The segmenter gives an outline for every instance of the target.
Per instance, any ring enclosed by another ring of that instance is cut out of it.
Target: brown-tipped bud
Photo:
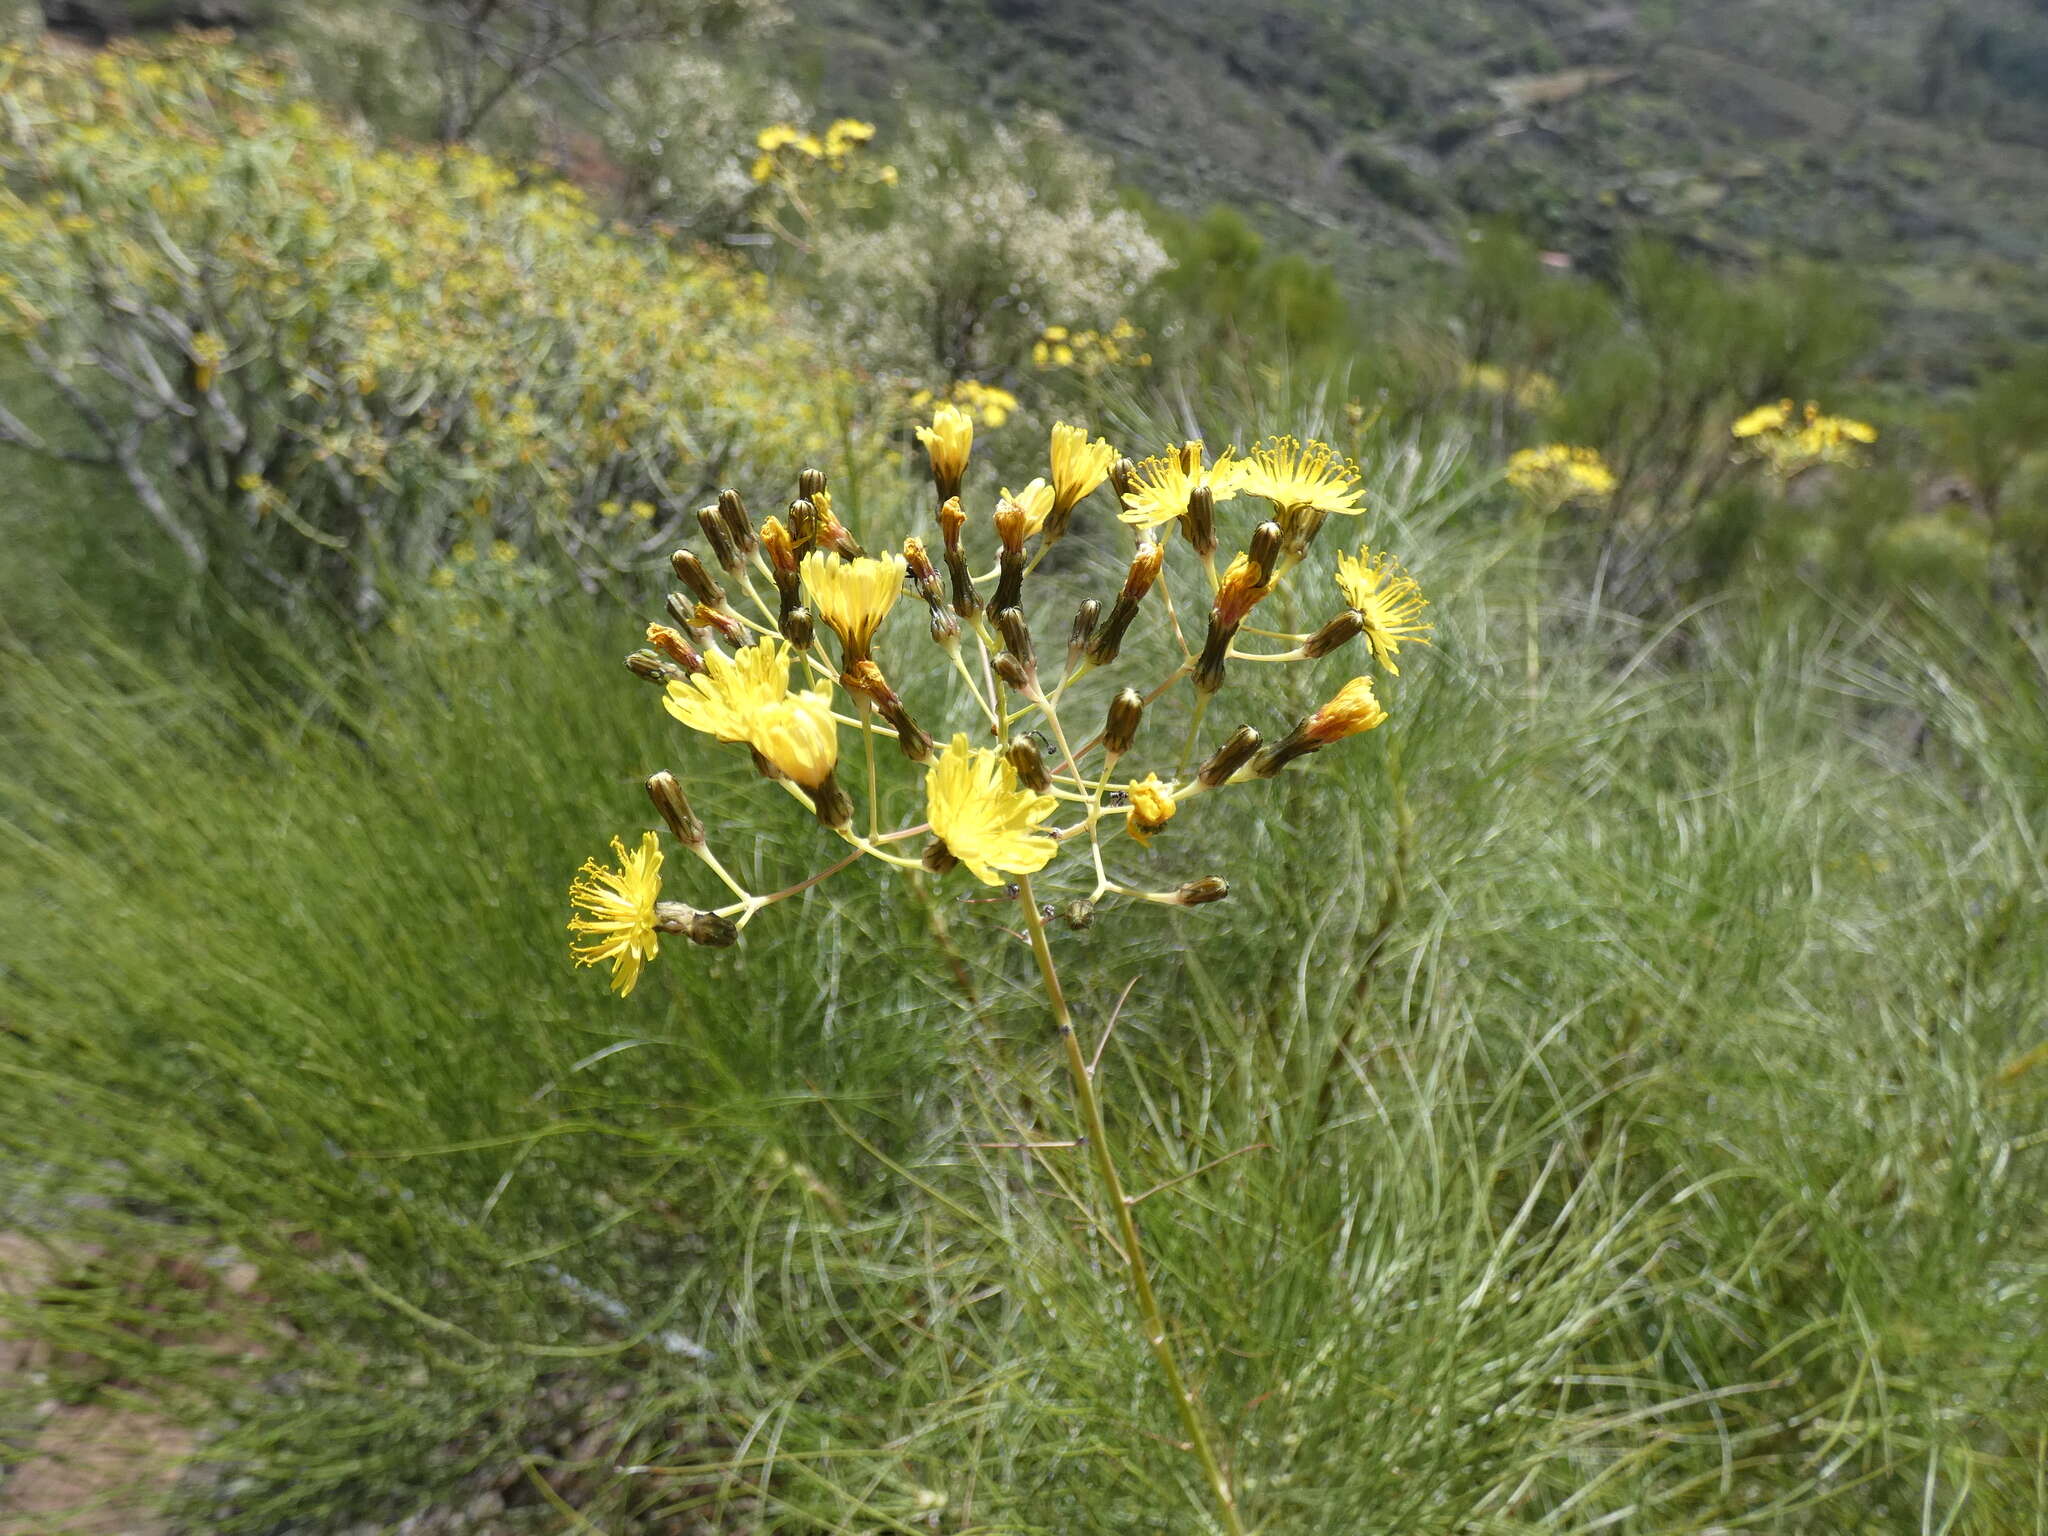
[[[951,587],[951,601],[954,614],[963,619],[970,619],[981,611],[981,602],[974,588],[972,577],[961,543],[961,532],[966,520],[958,496],[947,498],[938,513],[943,538],[945,559]]]
[[[778,627],[783,637],[800,650],[811,646],[814,635],[813,619],[808,608],[799,604],[787,607],[779,614]]]
[[[752,553],[758,544],[750,517],[738,492],[731,488],[721,490],[717,504],[720,515],[725,524],[730,542],[743,555]]]
[[[1004,606],[994,612],[996,627],[1008,650],[1029,668],[1035,667],[1035,649],[1025,616],[1020,607]]]
[[[933,754],[933,743],[931,737],[917,725],[901,699],[892,693],[888,699],[877,703],[877,711],[897,734],[897,744],[904,757],[910,761],[920,763],[928,762]]]
[[[934,642],[945,648],[957,645],[961,621],[948,609],[933,609],[930,619],[930,634]]]
[[[1000,680],[1008,686],[1020,692],[1026,692],[1030,686],[1029,676],[1023,664],[1011,653],[1003,651],[994,658],[993,669]]]
[[[998,554],[999,574],[996,590],[989,601],[990,608],[998,611],[1016,608],[1021,600],[1021,590],[1025,567],[1024,550],[1005,546]]]
[[[799,498],[814,501],[818,494],[825,491],[827,483],[825,473],[815,468],[805,468],[798,473],[797,486]]]
[[[714,606],[725,604],[725,592],[695,554],[687,549],[678,549],[671,556],[672,568],[678,580],[701,602]]]
[[[1029,513],[1022,504],[1006,496],[999,499],[993,519],[995,529],[1004,551],[1020,551],[1029,531]]]
[[[913,536],[905,538],[902,549],[908,577],[919,594],[928,604],[935,605],[942,601],[937,571],[922,540]]]
[[[665,612],[676,625],[684,629],[693,629],[697,627],[695,616],[697,605],[683,593],[671,592],[665,595],[664,604]]]
[[[645,681],[664,686],[671,681],[682,681],[688,674],[684,669],[651,651],[635,651],[626,657],[626,665],[633,674]]]
[[[1212,695],[1220,689],[1225,679],[1227,652],[1239,626],[1237,622],[1212,614],[1203,648],[1196,662],[1192,680],[1194,688],[1206,695]]]
[[[943,544],[946,549],[953,550],[960,547],[960,536],[966,521],[966,516],[958,495],[946,499],[939,508],[937,518],[941,529]]]
[[[819,518],[815,504],[806,499],[796,499],[787,506],[786,513],[792,544],[799,556],[816,545],[819,526]]]
[[[702,846],[705,841],[705,832],[701,821],[695,814],[679,782],[673,774],[664,770],[654,774],[646,782],[647,791],[652,802],[675,838],[684,845],[694,847]]]
[[[1134,689],[1126,687],[1113,697],[1108,708],[1103,740],[1105,752],[1110,758],[1118,758],[1130,751],[1143,716],[1145,705],[1143,697]]]
[[[1211,487],[1205,484],[1195,487],[1190,493],[1187,511],[1180,520],[1191,547],[1197,555],[1206,557],[1213,554],[1217,546],[1214,524],[1214,493]]]
[[[1148,538],[1139,543],[1131,561],[1120,595],[1135,602],[1142,599],[1156,581],[1163,566],[1164,554],[1162,546]]]
[[[1087,650],[1088,659],[1096,666],[1104,666],[1114,661],[1120,653],[1121,642],[1139,610],[1139,599],[1121,594],[1114,603],[1107,617],[1090,638]]]
[[[1174,904],[1189,907],[1220,901],[1230,895],[1228,881],[1218,877],[1207,877],[1185,883],[1176,889],[1174,896]]]
[[[934,836],[922,850],[920,862],[926,870],[936,875],[944,875],[956,867],[959,862],[944,842]]]
[[[842,829],[851,823],[854,809],[850,796],[839,786],[835,774],[829,773],[822,782],[809,790],[818,823],[833,830]]]
[[[1038,746],[1028,735],[1018,734],[1012,738],[1005,752],[1006,759],[1016,771],[1022,784],[1035,793],[1044,794],[1051,789],[1052,781]]]
[[[1060,915],[1063,922],[1069,929],[1077,932],[1087,929],[1092,923],[1096,909],[1092,902],[1082,899],[1076,899],[1066,904]]]
[[[1260,571],[1262,583],[1271,581],[1283,543],[1283,531],[1277,522],[1268,521],[1260,523],[1255,530],[1247,552],[1250,561]]]
[[[1346,610],[1320,628],[1303,643],[1301,648],[1303,656],[1310,659],[1318,659],[1341,647],[1362,632],[1364,625],[1363,617],[1355,610]]]
[[[646,640],[687,675],[705,672],[705,666],[701,653],[687,638],[676,630],[664,625],[650,624],[646,631]]]
[[[1127,457],[1120,457],[1109,467],[1108,478],[1116,494],[1120,509],[1124,504],[1124,498],[1135,489],[1137,469],[1135,462]]]
[[[1066,672],[1073,672],[1089,644],[1102,612],[1101,602],[1089,598],[1079,605],[1074,616],[1066,659]]]
[[[1263,741],[1262,734],[1248,725],[1242,725],[1198,768],[1197,782],[1205,788],[1219,787],[1235,776],[1258,751]]]
[[[719,566],[729,574],[737,576],[743,568],[743,559],[734,543],[729,530],[717,507],[713,505],[699,509],[697,516],[700,526]]]
[[[729,947],[737,941],[740,930],[731,919],[712,912],[698,910],[680,902],[660,901],[655,904],[654,927],[660,932],[685,936],[693,943],[709,947]]]

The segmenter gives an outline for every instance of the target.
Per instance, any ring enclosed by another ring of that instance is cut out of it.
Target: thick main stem
[[[1078,1041],[1028,875],[1018,875],[1019,902],[1064,1050],[1084,1133],[1105,1195],[1117,1222],[1120,1249],[1149,1344],[1175,1402],[1185,1432],[1217,1503],[1228,1536],[1245,1536],[1230,1483],[1216,1455],[1198,1405],[1183,1376],[1150,1278],[1130,1200],[1126,1197],[1093,1085],[1091,1071]]]

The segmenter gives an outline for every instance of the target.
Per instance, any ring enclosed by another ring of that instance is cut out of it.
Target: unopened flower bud
[[[731,919],[714,912],[698,910],[680,902],[660,901],[655,904],[655,928],[660,932],[685,936],[693,943],[709,947],[729,947],[737,941],[740,930]]]
[[[1088,598],[1077,608],[1072,625],[1066,661],[1066,671],[1070,673],[1074,671],[1089,643],[1102,611],[1100,601]]]
[[[1096,909],[1092,902],[1082,899],[1075,899],[1067,904],[1061,912],[1061,919],[1070,930],[1079,931],[1087,929],[1092,923]]]
[[[635,651],[626,657],[626,666],[638,677],[645,681],[665,686],[668,681],[681,681],[687,677],[687,671],[652,651]]]
[[[699,601],[716,607],[725,604],[725,592],[693,552],[686,549],[678,549],[671,555],[671,564],[676,577]]]
[[[1164,553],[1161,545],[1148,538],[1140,542],[1133,555],[1120,596],[1136,601],[1143,598],[1157,579],[1163,566]]]
[[[818,494],[825,491],[827,483],[825,473],[815,468],[805,468],[799,472],[797,483],[799,498],[814,501]]]
[[[816,546],[819,521],[816,505],[807,499],[800,498],[790,502],[786,510],[789,531],[794,550],[800,554]]]
[[[713,630],[731,646],[743,647],[751,642],[752,637],[740,619],[728,609],[717,609],[699,601],[693,609],[691,628],[700,630],[707,629]]]
[[[738,492],[730,488],[721,490],[718,501],[718,510],[725,524],[730,542],[743,555],[752,554],[757,543],[751,519]]]
[[[1011,653],[1003,651],[994,658],[993,669],[1000,680],[1008,686],[1020,692],[1028,691],[1030,686],[1029,677],[1022,663]]]
[[[1021,608],[1006,605],[994,613],[997,629],[1009,651],[1028,667],[1035,666],[1035,650],[1027,621]]]
[[[679,782],[672,773],[664,770],[654,774],[645,782],[650,799],[677,840],[687,846],[701,846],[705,840],[704,826],[694,812]]]
[[[1109,468],[1108,477],[1117,497],[1119,506],[1123,506],[1125,497],[1135,489],[1137,469],[1135,462],[1127,457],[1120,457]]]
[[[1283,542],[1283,531],[1278,523],[1266,520],[1256,528],[1247,551],[1250,561],[1259,571],[1261,584],[1270,583]]]
[[[1175,891],[1174,904],[1190,907],[1222,900],[1228,896],[1230,888],[1227,881],[1218,877],[1208,877],[1184,883]]]
[[[783,637],[800,650],[810,647],[815,633],[811,614],[808,608],[799,604],[784,608],[778,618],[778,628]]]
[[[1012,548],[1007,545],[999,551],[998,560],[999,575],[995,591],[989,601],[989,608],[997,610],[1015,609],[1021,600],[1021,590],[1025,567],[1025,554],[1021,548]]]
[[[1322,626],[1301,645],[1302,654],[1309,659],[1318,659],[1339,648],[1360,633],[1364,626],[1363,616],[1355,610],[1346,610]]]
[[[1193,551],[1199,556],[1208,556],[1214,553],[1217,543],[1214,528],[1214,492],[1208,484],[1196,486],[1190,493],[1187,510],[1180,521]]]
[[[1035,793],[1044,794],[1051,789],[1052,781],[1038,746],[1028,735],[1018,734],[1012,738],[1004,754],[1017,773],[1021,783]]]
[[[730,532],[717,507],[713,505],[699,509],[697,516],[700,526],[719,566],[729,574],[738,575],[743,567],[743,559],[734,543]]]
[[[1242,725],[1197,769],[1196,780],[1205,788],[1216,788],[1228,782],[1257,752],[1263,741],[1262,734],[1248,725]]]
[[[1103,739],[1105,752],[1111,758],[1121,757],[1130,750],[1142,719],[1145,705],[1142,697],[1136,690],[1126,687],[1113,697],[1109,705]]]
[[[970,619],[981,611],[981,605],[960,540],[966,517],[956,496],[947,500],[940,508],[939,517],[944,543],[944,553],[950,581],[953,612],[960,618]]]

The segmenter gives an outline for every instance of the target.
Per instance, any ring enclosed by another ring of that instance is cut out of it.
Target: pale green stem
[[[1176,1407],[1186,1436],[1216,1501],[1224,1530],[1231,1536],[1245,1536],[1230,1482],[1217,1456],[1198,1405],[1183,1376],[1152,1282],[1129,1199],[1125,1194],[1092,1080],[1092,1073],[1078,1041],[1028,875],[1018,875],[1020,906],[1065,1055],[1084,1135],[1118,1230],[1119,1246],[1147,1340]]]

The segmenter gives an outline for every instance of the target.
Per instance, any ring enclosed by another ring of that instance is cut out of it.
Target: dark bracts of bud
[[[799,472],[797,481],[798,495],[802,499],[811,500],[826,489],[827,482],[825,474],[816,468],[806,468]]]
[[[1103,740],[1105,752],[1112,759],[1121,757],[1129,751],[1133,743],[1144,713],[1144,699],[1135,690],[1127,687],[1114,696],[1108,708]]]
[[[729,529],[716,506],[708,506],[698,511],[697,516],[701,528],[719,566],[730,575],[738,576],[743,568],[743,558],[734,544]]]
[[[1197,660],[1192,680],[1194,687],[1203,694],[1212,695],[1220,689],[1225,679],[1227,651],[1239,628],[1238,623],[1225,621],[1212,614],[1203,648]]]
[[[1363,617],[1356,610],[1346,610],[1320,628],[1303,643],[1301,648],[1303,656],[1310,659],[1318,659],[1341,647],[1362,632],[1364,625]]]
[[[1217,545],[1214,522],[1214,495],[1211,486],[1198,486],[1191,492],[1187,510],[1180,520],[1192,550],[1199,556],[1206,557],[1213,555]]]
[[[693,943],[708,947],[729,947],[737,942],[740,930],[731,919],[712,912],[695,909],[680,902],[656,902],[654,927],[660,932],[685,936]]]
[[[843,829],[851,823],[854,809],[851,799],[838,783],[835,774],[829,774],[821,784],[809,789],[818,823],[830,829]]]
[[[1019,692],[1029,692],[1031,681],[1022,663],[1012,654],[1006,651],[994,657],[993,669],[999,679],[1007,686]]]
[[[938,518],[942,530],[945,560],[950,580],[953,612],[961,619],[970,619],[981,611],[981,602],[975,591],[970,570],[961,543],[961,532],[965,523],[965,514],[956,495],[947,499],[940,508]]]
[[[1101,605],[1098,600],[1090,599],[1083,602],[1077,609],[1073,620],[1066,660],[1066,671],[1071,674],[1077,666],[1090,641],[1102,611]]]
[[[994,593],[989,603],[990,609],[1015,611],[1021,599],[1021,590],[1025,566],[1024,550],[1005,546],[999,553],[999,579]]]
[[[1108,479],[1116,495],[1119,509],[1125,505],[1125,497],[1135,489],[1137,468],[1134,461],[1127,457],[1121,457],[1112,464],[1108,472]]]
[[[1096,666],[1104,666],[1114,661],[1119,654],[1122,641],[1139,608],[1139,600],[1121,594],[1116,600],[1107,617],[1092,635],[1087,648],[1088,659]]]
[[[1319,509],[1303,506],[1287,508],[1282,515],[1283,543],[1292,559],[1298,562],[1305,555],[1327,521],[1329,514]]]
[[[927,871],[937,875],[947,874],[958,865],[958,860],[942,840],[934,836],[922,850],[920,862]]]
[[[1066,927],[1077,932],[1087,929],[1092,924],[1096,909],[1092,902],[1080,898],[1069,902],[1061,911],[1060,916]]]
[[[799,649],[807,648],[813,643],[814,627],[810,610],[800,604],[791,604],[785,601],[778,616],[778,628],[783,637]]]
[[[1253,776],[1261,778],[1272,778],[1298,758],[1315,752],[1324,744],[1314,739],[1306,730],[1307,722],[1305,718],[1281,741],[1265,748],[1251,764],[1250,771]]]
[[[669,682],[684,680],[689,674],[682,668],[652,651],[643,650],[630,653],[626,659],[626,665],[633,674],[645,681],[664,686]]]
[[[678,780],[670,772],[662,771],[651,776],[645,783],[649,797],[671,832],[681,844],[692,847],[702,846],[706,840],[703,825],[692,809]]]
[[[1019,607],[1003,606],[995,611],[994,616],[997,629],[1009,651],[1029,668],[1035,668],[1035,649],[1024,613]]]
[[[933,754],[932,738],[915,723],[900,698],[892,696],[890,701],[876,704],[877,711],[897,735],[897,744],[904,757],[912,762],[923,763],[929,761]]]
[[[737,616],[728,609],[722,609],[700,602],[695,605],[692,614],[692,628],[713,630],[730,645],[737,648],[751,643],[752,636]]]
[[[1261,585],[1271,581],[1284,540],[1283,531],[1278,523],[1266,520],[1257,526],[1247,550],[1249,560],[1261,573]]]
[[[1262,734],[1248,725],[1241,725],[1199,768],[1196,776],[1199,784],[1205,788],[1216,788],[1226,783],[1245,766],[1262,744]]]
[[[1044,794],[1051,790],[1052,781],[1039,748],[1028,735],[1020,734],[1012,738],[1005,751],[1006,759],[1016,771],[1022,784],[1035,793]]]
[[[799,557],[817,545],[819,519],[815,505],[808,500],[800,498],[791,502],[787,508],[786,517],[793,547]]]
[[[749,515],[738,492],[730,488],[721,490],[717,506],[720,516],[725,525],[729,541],[741,555],[751,555],[757,546],[755,532]]]
[[[1191,907],[1225,899],[1229,893],[1229,883],[1220,877],[1207,877],[1185,883],[1176,890],[1174,899],[1176,904]]]
[[[724,606],[726,599],[724,590],[693,552],[686,549],[678,549],[671,555],[671,564],[676,577],[697,600],[714,607]]]

